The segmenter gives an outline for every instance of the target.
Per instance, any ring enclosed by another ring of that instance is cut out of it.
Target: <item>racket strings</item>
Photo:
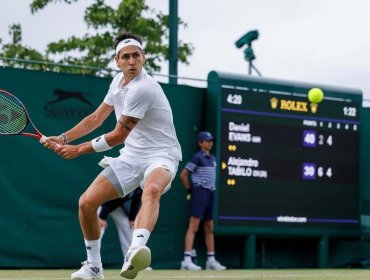
[[[27,123],[27,114],[25,110],[20,103],[16,98],[8,94],[4,94],[0,92],[0,134],[14,134],[19,133],[26,127]]]

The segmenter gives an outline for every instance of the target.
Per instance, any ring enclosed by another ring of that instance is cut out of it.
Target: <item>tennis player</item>
[[[150,235],[158,219],[160,199],[161,195],[168,190],[177,171],[178,164],[182,157],[173,122],[172,110],[166,97],[160,85],[144,69],[145,56],[141,38],[133,34],[125,33],[115,39],[115,61],[117,66],[122,72],[116,75],[113,79],[104,100],[96,110],[71,129],[58,136],[49,137],[45,143],[46,147],[53,150],[65,159],[73,159],[83,154],[107,151],[113,147],[124,143],[124,147],[120,151],[120,155],[112,160],[110,166],[105,168],[96,178],[80,198],[79,203],[79,219],[85,241],[87,256],[87,260],[82,263],[81,269],[71,275],[71,279],[104,279],[99,245],[100,229],[97,214],[98,207],[106,201],[125,196],[139,186],[143,189],[142,200],[142,206],[136,218],[131,245],[126,255],[120,275],[125,278],[134,279],[139,272],[149,266],[151,261],[151,251],[146,245]],[[117,122],[113,130],[90,141],[74,145],[67,144],[77,139],[92,132],[102,124],[114,110]]]

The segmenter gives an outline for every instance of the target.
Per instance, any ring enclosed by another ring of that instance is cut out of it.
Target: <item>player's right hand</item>
[[[42,142],[41,140],[40,142],[43,146],[51,150],[55,151],[55,148],[61,146],[62,144],[62,143],[59,138],[60,137],[55,136],[51,136],[49,137],[45,137]]]
[[[61,145],[63,145],[63,139],[62,139],[58,136],[52,136],[46,137],[46,136],[42,138],[42,142],[40,138],[40,143],[46,147],[48,148],[53,143],[55,143],[60,146]]]

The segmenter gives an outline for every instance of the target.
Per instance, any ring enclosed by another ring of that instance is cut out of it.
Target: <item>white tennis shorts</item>
[[[104,169],[101,174],[110,180],[116,189],[120,197],[124,197],[139,186],[144,190],[144,183],[151,172],[158,167],[162,167],[168,170],[171,174],[171,180],[162,193],[162,194],[166,192],[170,189],[172,181],[175,177],[178,168],[179,160],[162,157],[157,157],[146,159],[142,159],[125,156],[121,156],[111,160],[109,166]]]

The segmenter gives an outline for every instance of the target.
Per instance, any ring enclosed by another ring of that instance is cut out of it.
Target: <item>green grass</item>
[[[257,270],[237,270],[215,271],[204,271],[196,272],[176,270],[163,270],[141,271],[136,279],[159,280],[177,280],[181,279],[190,280],[205,280],[209,279],[226,280],[314,280],[322,280],[326,279],[335,280],[370,280],[370,270],[364,269],[327,269],[323,270],[317,269],[301,269],[294,270],[290,269],[272,270]],[[70,275],[74,270],[0,270],[0,280],[10,279],[39,280],[50,280],[54,279],[65,280],[70,279]],[[124,280],[119,275],[119,270],[104,270],[105,279],[120,280]]]

